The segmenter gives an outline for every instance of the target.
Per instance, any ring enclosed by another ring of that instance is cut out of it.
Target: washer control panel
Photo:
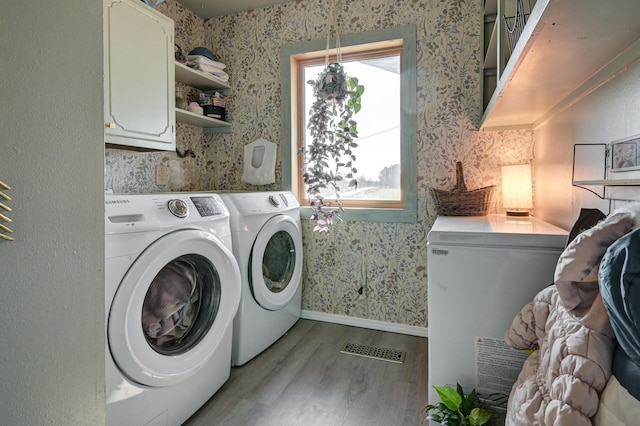
[[[188,206],[183,200],[179,199],[172,199],[167,202],[167,206],[170,212],[175,216],[180,218],[184,218],[188,216],[189,212]]]
[[[201,217],[215,216],[223,213],[224,209],[214,197],[210,196],[200,196],[196,197],[190,197],[190,199],[199,213]]]
[[[105,194],[105,235],[113,235],[131,232],[139,232],[156,231],[173,227],[204,227],[212,233],[214,229],[220,228],[217,235],[223,233],[228,226],[229,212],[219,195],[214,193],[194,192],[190,193],[164,193],[142,194]]]

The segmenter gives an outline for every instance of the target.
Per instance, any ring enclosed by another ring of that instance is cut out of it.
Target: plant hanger
[[[310,113],[307,127],[312,138],[301,151],[304,159],[303,177],[312,210],[311,220],[315,222],[314,232],[327,233],[334,223],[334,219],[340,219],[340,214],[344,209],[340,196],[340,183],[348,179],[347,187],[357,187],[354,149],[358,146],[354,140],[357,136],[357,124],[353,117],[361,108],[361,97],[365,87],[358,84],[358,78],[348,78],[342,64],[337,16],[337,0],[331,0],[331,6],[327,18],[327,41],[325,53],[325,66],[315,81],[311,80],[307,82],[313,87],[315,100],[310,108]],[[332,30],[335,34],[337,57],[335,63],[329,63],[329,55]],[[322,192],[326,193],[328,189],[335,194],[335,205],[328,202]]]
[[[331,4],[328,16],[327,17],[327,36],[325,54],[325,66],[329,66],[329,53],[330,49],[331,35],[332,31],[334,32],[336,40],[336,49],[337,63],[342,63],[342,59],[340,47],[340,38],[337,17],[337,0],[330,0]]]

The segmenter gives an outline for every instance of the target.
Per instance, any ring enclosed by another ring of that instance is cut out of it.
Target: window
[[[397,28],[352,35],[341,36],[342,63],[348,75],[356,77],[365,87],[361,111],[355,115],[359,134],[355,165],[358,170],[358,188],[341,188],[341,199],[347,209],[341,218],[348,220],[400,222],[416,222],[416,156],[415,107],[416,103],[415,38],[415,26]],[[293,191],[302,206],[309,205],[301,174],[302,159],[298,152],[308,138],[307,124],[308,110],[313,98],[313,89],[306,81],[316,79],[325,64],[325,40],[284,45],[281,54],[282,104],[283,121],[282,144],[283,161],[282,166],[284,187]]]

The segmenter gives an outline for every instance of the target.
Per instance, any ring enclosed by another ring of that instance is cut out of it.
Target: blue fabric
[[[617,345],[613,365],[613,373],[621,384],[636,398],[640,400],[640,227],[619,239],[609,247],[602,260],[599,272],[599,283],[602,299],[609,315],[611,324],[617,340]]]
[[[213,53],[208,49],[204,47],[197,47],[195,48],[189,52],[189,55],[198,55],[206,57],[212,61],[216,61],[217,59]]]

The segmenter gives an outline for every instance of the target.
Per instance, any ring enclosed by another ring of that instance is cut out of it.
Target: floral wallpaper
[[[471,189],[489,185],[498,185],[493,212],[501,212],[500,187],[500,165],[530,162],[533,156],[533,139],[530,131],[479,132],[477,128],[482,114],[481,97],[481,0],[339,0],[340,33],[354,33],[410,24],[417,26],[417,153],[418,220],[414,224],[347,222],[338,223],[329,235],[314,234],[310,223],[303,223],[304,258],[303,309],[421,327],[427,327],[427,234],[436,217],[433,203],[426,190],[431,186],[449,190],[454,185],[455,161],[463,161],[467,186]],[[254,187],[241,183],[244,145],[260,137],[279,143],[281,134],[279,49],[285,43],[322,39],[326,36],[327,0],[296,0],[272,7],[244,12],[203,21],[173,0],[168,0],[156,8],[176,21],[176,42],[186,51],[199,45],[207,46],[227,67],[234,96],[228,110],[234,132],[208,135],[190,126],[178,125],[178,150],[193,149],[196,157],[178,158],[175,153],[138,153],[113,149],[107,150],[105,169],[106,185],[117,192],[140,192],[172,190],[155,185],[155,164],[170,165],[178,177],[182,174],[186,179],[173,179],[184,186],[173,190],[268,190],[281,188],[280,163],[276,169],[276,183],[265,187]]]

